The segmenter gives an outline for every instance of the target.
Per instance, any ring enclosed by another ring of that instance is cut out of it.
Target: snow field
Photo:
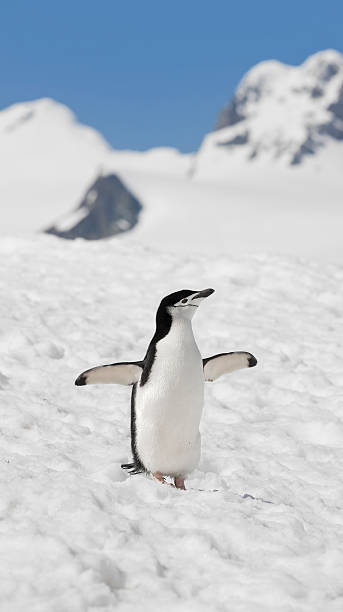
[[[293,258],[252,255],[241,257],[183,257],[143,247],[132,238],[94,243],[64,241],[45,236],[26,240],[10,239],[0,241],[0,336],[1,468],[2,494],[0,500],[0,596],[5,612],[65,612],[142,610],[260,612],[334,612],[343,610],[342,419],[343,268]],[[222,351],[247,350],[256,355],[259,367],[238,372],[207,386],[202,428],[202,456],[199,469],[188,478],[186,493],[161,486],[142,475],[128,478],[119,465],[130,458],[129,429],[129,389],[118,386],[73,387],[74,378],[85,368],[102,363],[142,358],[154,330],[154,312],[162,296],[181,288],[201,289],[212,285],[217,291],[201,307],[194,320],[195,334],[203,357]]]

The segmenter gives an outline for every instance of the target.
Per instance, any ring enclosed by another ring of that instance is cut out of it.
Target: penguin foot
[[[184,479],[182,476],[178,476],[174,478],[174,484],[167,481],[161,472],[157,471],[152,474],[154,479],[158,481],[159,483],[167,485],[177,489],[186,490],[185,485]]]
[[[174,478],[175,487],[178,489],[185,490],[186,490],[184,479],[182,476],[178,476]]]
[[[176,487],[173,484],[168,482],[165,478],[161,472],[158,471],[153,473],[153,478],[159,482],[159,483],[169,485],[167,486]]]

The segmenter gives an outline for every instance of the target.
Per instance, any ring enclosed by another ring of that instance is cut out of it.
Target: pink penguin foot
[[[174,478],[175,487],[178,489],[185,490],[186,490],[184,479],[182,476],[178,476]]]
[[[153,478],[159,482],[159,483],[174,487],[175,486],[171,483],[167,482],[165,478],[161,472],[158,471],[153,473]]]
[[[162,484],[165,484],[174,488],[176,488],[182,490],[186,490],[185,485],[184,479],[182,476],[178,476],[174,478],[174,484],[171,483],[167,481],[162,473],[158,471],[157,471],[153,473],[153,478],[158,482]]]

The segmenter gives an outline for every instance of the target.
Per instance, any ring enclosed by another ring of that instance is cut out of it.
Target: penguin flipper
[[[257,363],[256,358],[251,353],[247,352],[239,351],[240,352],[221,353],[205,359],[203,359],[203,366],[205,381],[213,381],[221,376],[242,368],[254,367]]]
[[[132,385],[138,382],[142,374],[144,362],[142,360],[137,362],[123,362],[95,367],[82,372],[75,381],[75,385],[80,386],[90,384],[111,384]]]

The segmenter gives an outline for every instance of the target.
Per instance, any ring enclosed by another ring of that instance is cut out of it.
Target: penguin
[[[156,329],[143,360],[132,362],[122,362],[90,368],[79,375],[75,382],[77,386],[93,384],[119,384],[132,386],[131,405],[131,445],[133,462],[120,466],[131,474],[144,473],[152,475],[158,482],[171,485],[179,489],[185,489],[185,478],[199,464],[201,445],[199,427],[204,401],[204,382],[214,381],[223,375],[242,368],[257,366],[257,360],[251,353],[242,351],[217,354],[203,359],[200,353],[194,337],[191,321],[203,301],[214,293],[214,289],[209,288],[199,291],[185,289],[170,294],[162,299],[156,313]],[[172,477],[174,484],[169,483],[165,477]]]

